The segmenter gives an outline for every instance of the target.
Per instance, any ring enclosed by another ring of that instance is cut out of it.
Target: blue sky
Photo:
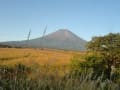
[[[29,29],[30,28],[32,29],[31,38],[34,38],[42,36],[43,31],[46,25],[48,26],[47,33],[47,34],[55,31],[62,28],[68,29],[82,38],[89,41],[94,36],[104,35],[110,32],[120,32],[120,0],[0,0],[0,41],[11,41],[22,40],[26,39]]]

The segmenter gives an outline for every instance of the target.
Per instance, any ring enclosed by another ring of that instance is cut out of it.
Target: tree
[[[89,52],[92,53],[92,54],[87,57],[87,62],[90,62],[91,64],[92,69],[93,67],[93,72],[96,74],[104,72],[105,77],[109,79],[111,79],[111,73],[115,71],[116,69],[120,68],[120,33],[115,33],[117,34],[110,33],[110,34],[103,36],[97,37],[93,37],[91,41],[88,43],[87,47]]]

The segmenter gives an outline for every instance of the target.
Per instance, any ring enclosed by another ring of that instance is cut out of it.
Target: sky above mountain
[[[43,31],[46,25],[48,27],[46,32],[47,34],[55,31],[62,28],[68,29],[79,36],[80,37],[86,40],[91,40],[92,36],[97,36],[104,35],[110,32],[120,32],[120,0],[0,0],[0,41],[22,40],[26,39],[30,28],[31,28],[32,32],[31,33],[31,38],[34,38],[42,36]]]

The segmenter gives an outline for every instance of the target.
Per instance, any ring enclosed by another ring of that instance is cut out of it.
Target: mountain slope
[[[82,51],[86,50],[85,45],[86,45],[86,41],[80,38],[68,30],[64,29],[61,29],[53,33],[47,35],[42,38],[41,37],[39,38],[34,39],[30,40],[28,41],[30,42],[25,41],[7,42],[6,42],[2,44],[9,45],[10,45],[14,47],[25,47],[40,48],[51,48],[58,49],[71,50],[75,50]]]

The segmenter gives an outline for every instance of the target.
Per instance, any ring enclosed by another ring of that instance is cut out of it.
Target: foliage
[[[40,76],[35,78],[27,78],[29,77],[24,78],[23,76],[20,78],[13,77],[12,79],[8,78],[9,79],[5,79],[1,78],[0,81],[0,90],[118,90],[120,89],[119,85],[115,83],[108,80],[106,80],[102,81],[100,76],[99,78],[95,80],[91,80],[91,74],[89,73],[85,75],[84,73],[80,75],[78,76],[80,77],[74,77],[72,73],[71,75],[72,72],[71,72],[64,74],[64,77],[59,78],[59,77],[55,75],[52,78],[51,75],[47,76],[45,75],[41,77],[41,73],[39,74]],[[20,71],[23,70],[23,66],[21,69],[21,66],[18,65],[19,68],[20,66]],[[46,67],[46,69],[49,69],[49,67]],[[13,68],[16,69],[18,68]],[[35,72],[38,73],[40,72]]]
[[[88,44],[88,49],[90,54],[88,54],[88,56],[86,58],[86,62],[91,64],[91,66],[93,69],[93,76],[97,75],[96,76],[96,78],[103,74],[104,74],[103,80],[104,79],[113,79],[111,80],[116,81],[117,79],[117,82],[119,77],[120,79],[119,67],[120,69],[120,35],[119,33],[115,34],[111,33],[109,34],[104,36],[98,37],[94,37]]]
[[[7,80],[15,78],[26,78],[27,76],[27,74],[29,74],[31,70],[31,68],[24,66],[26,65],[21,64],[17,64],[16,66],[15,64],[15,67],[1,66],[0,67],[0,79],[4,79]]]
[[[70,69],[71,74],[76,77],[77,75],[78,77],[82,74],[87,75],[87,74],[92,72],[91,71],[90,63],[88,63],[85,61],[81,61],[81,59],[82,57],[78,55],[76,55],[72,58],[71,62]]]

